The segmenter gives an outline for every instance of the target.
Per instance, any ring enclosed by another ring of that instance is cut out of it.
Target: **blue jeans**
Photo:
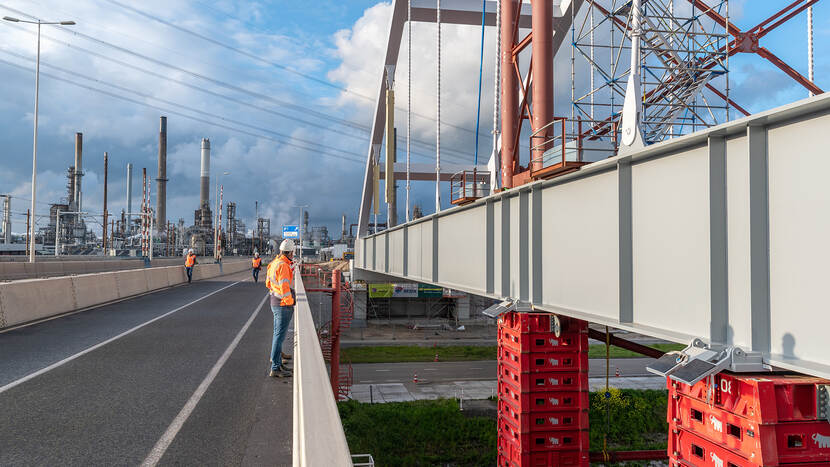
[[[279,370],[282,365],[282,359],[281,355],[283,342],[292,317],[294,309],[293,306],[272,306],[271,307],[274,317],[274,330],[271,353],[271,370]]]
[[[192,273],[193,267],[186,267],[186,272],[188,279],[188,283],[190,283],[192,279]]]
[[[260,271],[260,268],[253,268],[252,272],[254,281],[257,282],[258,282],[258,275]]]

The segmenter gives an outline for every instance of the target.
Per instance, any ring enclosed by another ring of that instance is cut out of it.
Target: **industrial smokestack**
[[[11,195],[0,195],[0,197],[4,197],[4,207],[3,211],[4,215],[3,220],[3,244],[11,244]]]
[[[127,190],[126,194],[127,218],[127,232],[128,232],[131,224],[132,204],[132,179],[133,181],[132,171],[133,167],[131,163],[127,163]]]
[[[158,159],[158,167],[157,190],[156,225],[159,231],[164,231],[166,224],[166,184],[168,180],[166,176],[167,140],[167,117],[161,115],[160,120],[159,140]]]
[[[345,213],[342,217],[341,237],[342,241],[343,240],[347,239],[347,233],[348,233],[346,229],[347,228],[346,221],[346,217]]]
[[[74,184],[74,192],[73,196],[76,204],[76,211],[82,211],[82,194],[81,179],[83,175],[82,155],[83,137],[82,133],[78,132],[75,136],[75,166],[74,175],[75,179]]]
[[[200,176],[201,174],[200,185],[200,207],[209,207],[209,190],[210,168],[210,142],[208,138],[203,138],[201,144],[201,169]]]

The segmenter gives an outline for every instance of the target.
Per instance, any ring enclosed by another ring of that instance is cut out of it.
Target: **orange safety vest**
[[[259,269],[261,266],[262,258],[253,258],[252,260],[252,264],[253,268]]]
[[[188,267],[192,267],[195,265],[196,259],[196,255],[194,254],[189,254],[186,258],[185,266]]]
[[[281,255],[268,265],[266,285],[271,295],[280,299],[280,306],[293,306],[295,302],[291,292],[291,284],[293,280],[292,262],[285,255]]]

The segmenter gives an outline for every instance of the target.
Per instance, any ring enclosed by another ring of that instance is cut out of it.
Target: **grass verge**
[[[341,349],[341,361],[355,363],[384,363],[407,362],[424,362],[433,361],[437,352],[440,361],[461,361],[496,360],[496,346],[469,346],[459,345],[455,346],[421,347],[417,346],[379,346],[349,347]],[[610,358],[626,358],[643,357],[639,354],[618,347],[610,346]],[[605,344],[589,345],[589,358],[605,358],[606,354]],[[665,352],[682,349],[686,346],[680,344],[654,344],[650,346]]]
[[[341,418],[351,452],[357,454],[373,454],[377,466],[430,466],[439,465],[472,466],[495,465],[497,452],[495,420],[485,417],[467,417],[460,411],[456,400],[442,400],[376,404],[369,404],[352,401],[338,403]]]
[[[459,411],[456,399],[378,404],[361,403],[354,401],[338,403],[341,418],[351,452],[372,454],[377,465],[413,466],[431,466],[436,465],[469,466],[495,465],[497,452],[497,429],[495,419],[487,417],[468,417]],[[590,393],[590,441],[591,451],[602,451],[604,434],[608,433],[608,450],[631,450],[666,449],[668,428],[666,421],[667,392],[654,390],[625,390],[611,389],[609,398],[602,392]]]

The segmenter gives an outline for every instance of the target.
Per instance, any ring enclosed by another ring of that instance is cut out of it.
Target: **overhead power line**
[[[307,114],[323,119],[328,123],[335,122],[341,125],[357,129],[368,135],[370,128],[365,125],[332,115],[323,113],[264,94],[244,88],[189,70],[168,63],[102,40],[69,29],[59,28],[66,32],[79,37],[136,57],[163,67],[184,73],[234,91],[238,92]],[[245,105],[297,122],[301,122],[326,131],[331,131],[355,137],[354,135],[340,131],[324,125],[304,120],[253,104],[229,97],[152,71],[55,38],[46,34],[42,34],[43,38],[120,65],[203,92],[218,97],[232,101],[241,105]],[[453,148],[445,148],[459,155],[454,156],[459,162],[466,163],[469,156],[468,152]],[[430,151],[434,150],[434,145],[417,139],[412,140],[423,149]],[[0,5],[1,7],[18,14],[31,18],[36,17],[15,9]],[[35,34],[32,30],[17,28],[29,34]],[[14,25],[6,24],[8,26],[15,27]]]
[[[84,84],[46,72],[41,71],[41,75],[85,89],[138,105],[150,108],[166,114],[175,115],[201,123],[258,138],[262,138],[325,156],[337,158],[361,164],[365,162],[360,154],[353,154],[358,158],[349,158],[341,155],[326,152],[324,147],[308,147],[266,135],[258,134],[253,132],[223,124],[214,122],[177,111],[153,105]],[[33,73],[36,71],[33,69],[4,60],[0,58],[0,63]]]
[[[329,81],[307,74],[288,66],[269,60],[240,48],[233,46],[175,24],[157,16],[124,4],[116,0],[103,0],[146,18],[157,22],[192,36],[260,62],[289,72],[304,78],[358,97],[371,103],[375,103],[376,99],[348,88],[340,86]],[[470,129],[442,121],[441,123],[448,126],[471,133],[476,134],[475,130]],[[433,121],[436,120],[432,117],[413,112],[413,115]],[[479,133],[483,136],[489,136],[485,133]]]

